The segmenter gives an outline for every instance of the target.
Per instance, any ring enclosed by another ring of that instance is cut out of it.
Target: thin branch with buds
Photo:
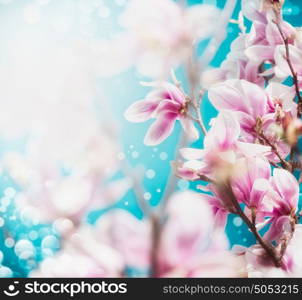
[[[299,85],[297,73],[295,70],[291,61],[289,47],[289,41],[288,39],[285,35],[282,29],[281,24],[280,9],[275,9],[276,19],[277,20],[273,21],[276,25],[283,41],[285,48],[285,57],[284,57],[289,67],[290,71],[292,75],[296,93],[296,95],[298,99],[298,108],[297,113],[298,117],[301,117],[302,113],[302,99],[299,88]]]
[[[279,151],[276,145],[269,140],[264,134],[262,131],[257,134],[259,134],[259,138],[261,139],[263,143],[271,147],[272,152],[279,158],[281,166],[285,169],[291,172],[292,172],[292,166],[289,162],[284,159],[283,158],[279,152]]]
[[[205,181],[215,185],[220,193],[224,198],[224,202],[229,204],[232,208],[232,212],[238,215],[248,227],[258,242],[262,247],[267,254],[272,260],[272,261],[276,267],[280,267],[282,263],[282,259],[286,251],[288,245],[293,236],[295,228],[296,220],[292,219],[291,230],[290,234],[283,236],[278,246],[279,251],[271,244],[264,240],[262,236],[258,232],[255,222],[256,217],[255,212],[252,212],[252,221],[249,219],[240,206],[234,193],[228,178],[225,182],[218,182],[211,179],[205,176],[201,176],[199,180]]]
[[[241,217],[243,221],[248,227],[255,237],[258,242],[262,247],[270,258],[271,258],[276,267],[280,267],[281,265],[282,258],[285,252],[285,249],[283,253],[278,253],[274,247],[270,244],[265,241],[259,233],[255,225],[246,215],[243,211],[238,202],[235,195],[234,194],[231,186],[229,182],[227,181],[226,183],[217,185],[220,191],[224,196],[224,197],[228,198],[228,201],[232,203],[235,209],[236,214]]]

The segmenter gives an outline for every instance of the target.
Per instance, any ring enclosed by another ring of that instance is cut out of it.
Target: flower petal
[[[276,65],[275,69],[275,73],[277,77],[284,78],[292,75],[291,71],[287,62],[285,58],[286,56],[286,50],[284,46],[285,45],[280,45],[276,47],[275,54],[274,56]],[[300,77],[302,74],[302,69],[301,65],[302,55],[302,51],[296,47],[292,45],[289,45],[289,49],[291,61],[294,70]]]
[[[262,154],[263,155],[269,154],[271,151],[271,147],[258,144],[249,143],[241,142],[237,142],[237,144],[236,145],[238,150],[245,156],[250,157],[257,156]]]
[[[270,186],[269,182],[267,179],[261,178],[257,178],[259,179],[256,179],[252,187],[252,190],[250,196],[250,201],[249,206],[257,208],[268,190],[269,190]]]
[[[151,146],[160,144],[163,141],[170,135],[174,127],[175,122],[176,118],[177,120],[178,114],[170,112],[166,112],[161,114],[157,120],[152,124],[147,133],[144,140],[144,143]]]
[[[242,99],[242,95],[236,86],[239,84],[239,80],[228,80],[226,81],[212,86],[208,92],[208,96],[211,102],[217,110],[222,110],[227,109],[236,111],[240,111],[248,113],[249,111]]]
[[[282,217],[275,218],[272,223],[269,229],[264,236],[265,239],[269,241],[276,241],[280,238],[282,234],[290,228],[290,220],[288,216],[280,216]]]
[[[152,114],[156,109],[161,100],[162,99],[157,99],[153,100],[142,100],[135,102],[128,108],[124,114],[125,117],[128,121],[133,122],[143,122],[151,118]]]
[[[265,160],[257,157],[258,158],[242,158],[237,160],[232,178],[232,186],[234,187],[234,191],[236,191],[236,195],[240,196],[241,199],[238,199],[239,202],[243,202],[249,205],[250,198],[250,194],[252,190],[254,182],[260,178],[268,180],[270,176],[270,172],[271,172],[269,163]]]
[[[222,151],[229,150],[237,140],[239,136],[240,132],[240,127],[238,122],[232,113],[228,111],[222,111],[214,121],[214,123],[205,138],[204,141],[205,148],[212,149],[210,148],[218,149]]]
[[[179,119],[182,126],[186,134],[190,141],[194,141],[198,139],[199,137],[199,133],[194,124],[192,120],[186,117],[183,117]]]
[[[297,206],[299,195],[299,185],[296,179],[291,173],[287,171],[282,169],[276,168],[273,173],[273,181],[276,188],[279,193],[283,199],[283,201],[284,201],[290,204],[291,208],[296,208]]]
[[[274,56],[274,47],[265,45],[255,45],[250,47],[245,50],[245,53],[249,59],[260,64],[262,62],[266,60],[271,60]]]
[[[241,85],[243,93],[245,97],[245,100],[248,106],[252,116],[255,118],[263,116],[266,112],[266,109],[268,98],[265,92],[257,85],[244,80],[241,80]]]
[[[179,150],[181,151],[180,152],[182,156],[182,157],[188,160],[195,160],[202,159],[204,154],[204,150],[197,149],[193,148],[183,148]]]

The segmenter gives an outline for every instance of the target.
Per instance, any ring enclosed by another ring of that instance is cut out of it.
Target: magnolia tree
[[[242,11],[237,22],[242,31],[233,42],[230,52],[220,68],[204,71],[204,62],[208,58],[197,58],[191,55],[188,67],[189,72],[190,92],[184,91],[182,83],[172,76],[172,82],[159,80],[148,84],[154,88],[144,99],[133,103],[125,113],[126,118],[133,122],[143,122],[149,119],[155,119],[145,136],[145,145],[157,145],[166,139],[172,132],[176,121],[181,122],[183,133],[189,141],[203,139],[203,148],[191,148],[180,145],[179,151],[183,159],[176,160],[172,164],[176,176],[186,180],[207,182],[199,186],[200,194],[195,196],[196,200],[189,200],[183,195],[182,199],[184,207],[180,211],[181,218],[185,218],[185,211],[192,210],[192,216],[184,222],[177,220],[180,231],[187,235],[177,243],[188,256],[177,256],[184,261],[191,261],[197,253],[193,249],[193,244],[201,248],[198,231],[188,234],[185,229],[194,224],[194,214],[199,215],[199,229],[209,224],[193,205],[210,205],[213,213],[212,242],[217,241],[215,234],[223,231],[229,214],[235,214],[241,218],[255,238],[256,244],[248,248],[235,246],[233,254],[241,263],[238,271],[245,276],[302,276],[301,237],[301,226],[299,222],[298,202],[299,198],[299,177],[301,162],[298,141],[301,130],[302,99],[300,94],[301,84],[301,32],[282,19],[282,1],[265,0],[253,1],[244,0],[242,4]],[[163,202],[159,207],[159,215],[168,216],[166,222],[157,215],[152,213],[155,238],[153,242],[159,250],[155,255],[153,267],[156,274],[161,274],[162,267],[167,265],[164,254],[169,240],[173,240],[176,229],[165,235],[174,219],[177,209],[170,211],[175,202],[172,198],[166,207]],[[218,110],[218,115],[209,124],[209,131],[203,120],[200,106],[206,94],[212,105]],[[199,254],[199,264],[181,265],[185,275],[210,276],[201,254]],[[169,260],[173,262],[174,254],[180,250],[175,246],[173,251],[169,252]],[[246,19],[252,23],[250,31],[246,32]],[[219,267],[225,270],[232,271],[222,262]],[[227,5],[221,15],[227,14]],[[223,276],[223,272],[219,270],[218,275]]]
[[[227,0],[222,10],[207,4],[189,6],[183,1],[161,0],[130,0],[120,19],[124,32],[92,52],[88,45],[81,45],[80,53],[75,60],[81,65],[64,75],[64,66],[60,62],[62,80],[67,78],[71,88],[66,87],[59,93],[61,86],[57,86],[54,94],[41,101],[39,96],[35,104],[41,104],[38,129],[23,154],[9,153],[3,157],[3,166],[21,189],[16,198],[17,207],[27,216],[52,225],[61,238],[61,249],[36,265],[30,276],[57,277],[118,277],[136,274],[147,277],[302,277],[302,230],[298,208],[301,161],[298,144],[302,129],[302,97],[299,92],[302,87],[302,36],[300,30],[282,20],[282,0],[242,0],[238,20],[231,19],[237,1]],[[171,174],[159,205],[153,207],[144,198],[144,187],[136,170],[130,167],[117,142],[118,130],[112,130],[116,125],[101,121],[95,116],[94,105],[86,100],[97,95],[93,80],[104,75],[106,67],[111,67],[108,74],[112,76],[132,67],[152,80],[141,83],[150,89],[145,98],[133,103],[124,114],[127,121],[139,123],[154,119],[144,138],[146,146],[157,146],[171,135],[177,122],[181,124],[179,143],[175,147],[176,158],[171,163]],[[229,214],[239,216],[256,239],[251,247],[235,246],[231,250],[224,230]],[[129,211],[115,208],[109,210],[92,226],[85,221],[86,213],[96,208],[107,208],[118,202],[129,189],[133,189],[138,204],[143,213],[143,219],[137,219]],[[233,41],[229,54],[218,69],[208,67],[224,39],[228,22],[237,23],[241,34]],[[207,97],[217,111],[217,116],[207,125],[203,118],[202,103]],[[176,191],[178,178],[199,183],[196,190]],[[187,84],[178,80],[173,70],[183,66]],[[25,259],[32,257],[28,244],[25,252],[19,250],[17,241],[14,251]],[[207,39],[208,43],[201,56],[196,55],[198,44]],[[124,178],[116,181],[109,180],[118,171],[123,171]],[[189,147],[195,141],[204,146],[200,148]],[[84,70],[89,70],[90,78],[83,78]],[[79,93],[72,90],[76,85],[80,86]],[[28,123],[33,129],[37,129],[37,124]],[[82,60],[84,54],[91,59]]]

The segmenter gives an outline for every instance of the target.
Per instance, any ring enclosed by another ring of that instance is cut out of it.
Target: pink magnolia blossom
[[[245,266],[242,262],[229,251],[213,251],[210,249],[209,251],[204,253],[204,255],[200,257],[199,261],[194,262],[190,267],[181,267],[173,269],[169,272],[162,275],[163,277],[192,278],[231,278],[246,277]],[[217,238],[216,236],[213,237]]]
[[[166,277],[183,276],[187,277],[208,276],[218,277],[222,274],[228,277],[237,276],[237,270],[233,264],[234,256],[227,251],[228,243],[223,232],[213,232],[213,224],[214,220],[211,208],[206,199],[195,192],[188,191],[186,192],[179,192],[172,195],[167,210],[167,220],[160,237],[160,243],[157,255],[158,272],[157,276]],[[96,232],[102,245],[106,245],[112,247],[118,251],[123,258],[126,266],[146,271],[151,268],[152,235],[150,219],[139,220],[128,212],[119,210],[117,211],[112,211],[101,217],[96,226]],[[229,257],[229,261],[217,260],[217,256]],[[200,217],[204,222],[200,225]],[[205,257],[210,258],[203,262]]]
[[[247,277],[302,277],[302,259],[301,252],[297,249],[301,249],[302,243],[302,226],[299,224],[295,226],[295,231],[293,237],[289,243],[285,254],[282,260],[281,267],[277,268],[272,261],[267,255],[261,246],[257,244],[252,246],[247,249],[241,248],[241,253],[236,254],[242,257],[243,261],[246,265]]]
[[[169,277],[218,277],[222,276],[229,277],[238,276],[237,271],[233,263],[233,256],[227,251],[228,243],[223,232],[213,232],[214,221],[210,206],[205,198],[196,193],[191,191],[177,193],[172,197],[167,210],[168,214],[167,223],[162,234],[158,258],[160,267],[160,276]],[[223,257],[228,257],[228,259],[218,259]],[[203,222],[199,222],[202,218]]]
[[[265,239],[272,241],[277,241],[284,232],[290,232],[292,224],[295,220],[299,195],[299,186],[297,181],[291,173],[285,170],[276,168],[273,172],[273,176],[270,175],[271,171],[269,163],[262,159],[257,158],[239,159],[234,170],[233,176],[231,177],[233,190],[238,202],[246,204],[245,212],[252,220],[252,215],[259,225],[263,222],[262,226],[266,224],[270,224],[270,228],[265,235]],[[264,218],[269,216],[269,220]]]
[[[274,169],[273,176],[270,181],[272,188],[269,193],[268,197],[270,202],[270,206],[265,213],[267,216],[271,216],[270,222],[272,223],[269,230],[266,234],[266,239],[271,240],[278,240],[283,231],[290,231],[293,222],[295,222],[295,214],[297,210],[298,201],[299,197],[299,185],[295,177],[289,172],[285,170],[281,169]]]
[[[237,200],[240,203],[244,203],[250,209],[256,209],[261,211],[261,207],[262,201],[267,192],[269,188],[269,180],[271,172],[270,163],[269,165],[268,161],[262,158],[257,157],[255,158],[242,158],[237,161],[232,174],[231,179],[231,184]]]
[[[259,129],[272,144],[276,143],[282,156],[286,156],[289,152],[289,148],[285,142],[280,137],[278,133],[278,129],[275,125],[279,123],[279,128],[283,131],[282,124],[283,117],[288,117],[293,118],[296,111],[296,103],[292,100],[294,96],[293,89],[284,85],[273,83],[268,86],[266,90],[261,89],[260,87],[244,80],[230,80],[216,85],[211,88],[209,92],[209,98],[213,105],[219,110],[228,109],[234,112],[239,120],[241,128],[242,138],[248,142],[257,142],[259,138]],[[272,152],[271,157],[275,162],[279,160]],[[261,142],[266,144],[265,140]]]
[[[242,12],[245,17],[251,21],[265,22],[268,19],[272,19],[270,18],[275,15],[274,11],[275,5],[279,6],[281,9],[284,2],[284,0],[278,0],[274,1],[270,0],[242,0],[241,3],[242,8]]]
[[[229,79],[244,79],[260,86],[264,88],[265,82],[264,77],[274,75],[281,77],[282,72],[278,66],[284,55],[279,49],[285,43],[275,22],[276,17],[272,7],[270,0],[264,1],[251,1],[247,0],[242,2],[242,12],[245,17],[253,21],[250,32],[243,32],[231,43],[231,50],[219,68],[205,71],[202,75],[201,80],[205,87],[209,87],[213,84]],[[283,20],[280,20],[280,25],[284,38],[287,38],[288,44],[293,44],[297,32],[295,28]],[[277,67],[265,69],[261,64],[268,63],[274,64],[278,59]],[[281,65],[281,69],[286,68],[285,63]]]
[[[222,169],[235,163],[237,158],[241,156],[251,156],[265,154],[269,151],[269,147],[260,145],[242,142],[239,141],[240,131],[240,127],[239,123],[232,112],[227,111],[222,111],[212,123],[212,127],[204,138],[204,149],[202,150],[189,148],[184,148],[180,150],[183,157],[189,161],[181,165],[176,165],[177,174],[181,177],[190,180],[196,180],[200,178],[200,176],[204,175],[212,177],[214,174],[216,169]]]
[[[156,120],[149,129],[145,137],[144,142],[147,145],[156,145],[162,142],[172,133],[176,120],[179,120],[183,128],[190,138],[194,140],[198,138],[198,132],[194,125],[192,120],[187,116],[188,106],[188,102],[184,93],[179,88],[172,84],[167,82],[157,82],[150,84],[156,88],[154,92],[149,93],[144,100],[137,101],[130,106],[125,113],[126,119],[132,122],[144,122],[154,117]]]
[[[290,68],[286,59],[286,50],[284,45],[281,45],[276,48],[275,55],[275,60],[276,64],[275,69],[276,76],[283,79],[287,78],[288,76],[292,76],[292,72]],[[302,78],[302,69],[301,65],[302,51],[302,47],[298,47],[294,45],[289,45],[290,60],[293,67],[294,71],[297,75],[300,83]],[[300,89],[301,87],[301,83],[300,84]]]
[[[276,61],[275,56],[276,49],[279,49],[280,45],[284,44],[283,38],[276,24],[271,20],[269,20],[263,23],[261,22],[256,22],[254,23],[248,38],[247,41],[247,47],[245,53],[250,60],[259,66],[264,62],[268,62],[273,63]],[[284,21],[281,21],[280,27],[285,38],[287,38],[289,43],[292,44],[295,33],[295,29],[288,23]],[[274,73],[273,69],[265,70],[264,75],[268,75]]]
[[[151,235],[151,223],[146,219],[140,220],[138,219],[128,212],[123,210],[113,210],[100,218],[96,224],[97,232],[100,242],[109,245],[118,251],[124,259],[126,266],[145,271],[150,267],[151,243],[152,240]]]
[[[248,133],[253,136],[254,128],[256,124],[257,118],[260,118],[273,111],[270,106],[268,95],[258,86],[243,80],[227,80],[226,82],[215,85],[209,91],[209,99],[216,109],[221,110],[227,109],[236,112],[239,118],[241,127],[243,131]],[[250,141],[254,141],[251,137]]]
[[[209,69],[202,73],[201,81],[202,85],[206,88],[210,88],[213,84],[217,83],[222,82],[229,79],[244,79],[251,82],[258,84],[260,86],[264,86],[264,78],[259,72],[260,62],[249,59],[245,52],[248,46],[249,34],[241,34],[232,42],[231,46],[231,50],[219,68]]]
[[[276,168],[273,173],[273,177],[271,182],[275,192],[273,195],[275,201],[274,206],[274,214],[284,215],[293,213],[293,211],[296,211],[298,202],[299,194],[299,186],[298,182],[294,176],[289,172],[285,170]]]
[[[199,256],[202,251],[208,247],[208,239],[213,223],[213,217],[209,204],[197,193],[189,191],[188,192],[176,193],[171,199],[169,203],[167,224],[164,229],[161,240],[159,260],[160,258],[161,264],[162,272],[167,272],[170,268],[180,267],[184,262],[188,262],[188,260],[194,260],[194,256]],[[200,221],[201,217],[204,221],[201,225]]]
[[[198,187],[204,191],[210,192],[213,194],[211,195],[204,194],[203,197],[207,200],[210,205],[211,206],[214,217],[214,228],[217,229],[224,229],[227,223],[227,218],[230,213],[234,213],[235,211],[233,204],[229,201],[225,199],[224,195],[216,188],[214,184],[208,184],[205,188],[203,187]]]
[[[242,7],[242,11],[245,17],[251,21],[254,21],[265,22],[267,14],[272,14],[273,4],[271,0],[242,0],[241,3]],[[284,0],[281,0],[277,2],[281,3],[279,4],[283,4]]]
[[[242,2],[242,11],[245,17],[253,21],[251,31],[248,35],[245,53],[249,60],[259,67],[262,63],[267,62],[278,65],[277,67],[266,70],[261,74],[265,76],[272,75],[280,76],[281,72],[278,66],[280,64],[280,60],[285,51],[284,42],[285,38],[289,44],[293,44],[297,32],[295,28],[283,20],[281,15],[277,17],[277,11],[275,11],[275,5],[282,5],[284,1],[279,1],[275,3],[269,0],[254,1],[246,0]],[[283,53],[279,50],[283,48],[284,49]],[[276,23],[278,20],[278,27]],[[282,35],[280,32],[281,29]]]

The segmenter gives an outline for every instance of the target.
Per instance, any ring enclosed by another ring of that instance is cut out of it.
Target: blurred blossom
[[[150,264],[151,238],[151,224],[146,220],[139,220],[128,212],[120,210],[110,212],[103,217],[101,217],[97,224],[100,241],[109,244],[120,252],[123,256],[126,264],[130,267],[134,267],[138,269],[145,270],[149,268]]]
[[[176,193],[169,203],[167,224],[162,235],[159,254],[160,268],[161,276],[174,277],[237,277],[237,267],[234,263],[235,259],[227,250],[228,246],[228,242],[222,232],[218,231],[213,232],[214,218],[210,207],[207,201],[200,194],[190,191]]]
[[[54,256],[46,259],[42,262],[38,270],[33,271],[30,275],[32,277],[80,277],[84,278],[91,277],[117,277],[121,276],[123,268],[123,260],[119,253],[111,247],[101,244],[93,229],[87,226],[80,229],[72,234],[69,238],[65,240],[63,250],[59,252]]]
[[[207,5],[195,5],[189,8],[183,9],[173,1],[169,0],[131,0],[127,6],[125,13],[121,16],[121,23],[128,32],[126,36],[127,40],[126,45],[134,45],[132,52],[132,61],[134,59],[139,72],[150,77],[157,77],[168,75],[164,73],[171,68],[176,66],[191,54],[193,44],[210,36],[213,32],[214,28],[211,24],[219,15],[219,11],[215,6]]]
[[[103,207],[113,203],[121,198],[131,186],[131,182],[126,178],[115,181],[107,182],[115,173],[118,167],[116,148],[112,140],[105,131],[102,135],[100,130],[96,135],[87,129],[83,134],[84,140],[80,141],[80,136],[76,137],[66,145],[66,149],[62,152],[56,151],[57,147],[51,149],[52,143],[48,144],[49,140],[37,139],[28,143],[28,151],[23,154],[15,153],[11,152],[4,156],[3,163],[10,175],[24,190],[16,196],[16,204],[25,217],[32,217],[36,218],[40,221],[53,221],[59,218],[71,218],[73,222],[78,222],[90,209]],[[60,127],[54,137],[57,138],[60,131]],[[66,168],[67,174],[64,174],[62,167]],[[72,142],[79,144],[72,148]],[[58,148],[62,150],[63,144]],[[57,145],[61,143],[54,143]]]

